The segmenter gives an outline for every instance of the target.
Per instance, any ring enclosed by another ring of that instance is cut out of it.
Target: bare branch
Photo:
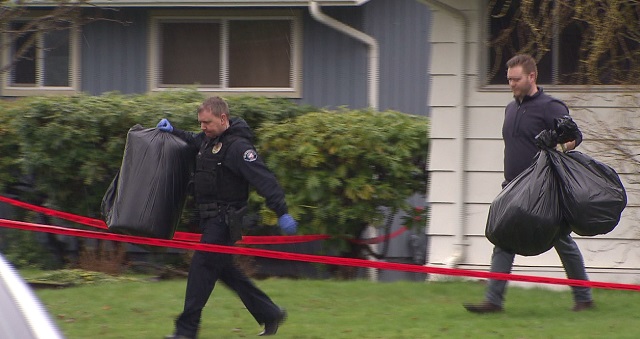
[[[100,15],[91,15],[91,9],[116,11],[112,8],[100,8],[90,5],[88,0],[56,0],[57,4],[46,11],[30,11],[26,0],[18,0],[8,1],[4,0],[0,6],[0,33],[6,37],[0,46],[0,50],[12,50],[11,60],[7,60],[5,65],[0,65],[0,74],[8,71],[19,61],[29,57],[29,52],[38,48],[37,43],[38,37],[47,33],[66,30],[75,30],[89,23],[97,21],[110,21],[127,24],[126,22]]]

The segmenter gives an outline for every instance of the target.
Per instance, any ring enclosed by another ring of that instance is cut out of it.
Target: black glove
[[[555,130],[557,137],[557,143],[563,144],[570,141],[576,140],[579,134],[579,129],[577,125],[570,116],[566,115],[563,117],[554,119]]]
[[[535,138],[535,144],[541,149],[551,149],[555,148],[558,143],[558,137],[556,131],[544,130],[538,134]]]

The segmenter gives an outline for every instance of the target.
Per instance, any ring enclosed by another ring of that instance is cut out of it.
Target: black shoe
[[[181,335],[172,334],[164,336],[164,339],[193,339],[193,338]]]
[[[573,305],[572,311],[577,312],[593,308],[595,306],[593,302],[594,301],[589,301],[585,302],[575,302],[574,307]]]
[[[502,312],[503,308],[488,301],[483,301],[482,303],[474,304],[466,304],[462,305],[470,312],[475,313],[485,314],[483,313],[493,313]]]
[[[266,336],[275,335],[280,325],[285,321],[287,317],[287,313],[285,309],[280,309],[280,313],[277,318],[267,322],[265,322],[264,326],[264,330],[260,333],[257,335],[262,336]]]

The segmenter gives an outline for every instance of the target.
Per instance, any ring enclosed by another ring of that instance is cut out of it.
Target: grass
[[[464,302],[482,300],[484,284],[466,281],[377,283],[366,281],[300,280],[272,279],[255,281],[275,302],[288,310],[289,318],[279,331],[277,338],[316,339],[340,339],[483,338],[543,339],[558,338],[639,338],[640,293],[631,291],[594,290],[595,309],[577,313],[570,311],[572,300],[570,291],[556,291],[540,288],[528,289],[513,287],[509,289],[505,313],[478,315],[469,313],[460,305]],[[137,281],[120,281],[53,290],[45,289],[36,291],[68,339],[105,338],[162,338],[173,331],[173,321],[181,309],[186,281],[182,279],[156,282],[142,279]],[[220,284],[215,290],[204,311],[200,338],[253,338],[261,329],[234,294]]]

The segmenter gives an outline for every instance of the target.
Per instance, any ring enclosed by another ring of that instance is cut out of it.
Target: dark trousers
[[[561,262],[569,279],[584,280],[589,280],[586,271],[582,255],[576,243],[568,233],[561,235],[554,244],[554,247],[561,260]],[[493,251],[490,272],[511,273],[515,256],[514,254],[495,246]],[[494,305],[503,306],[507,281],[505,280],[489,280],[486,291],[486,299]],[[584,302],[593,301],[590,287],[576,286],[571,286],[573,297],[576,302]]]
[[[191,262],[186,289],[184,309],[182,313],[176,320],[176,334],[194,338],[198,333],[202,310],[206,304],[219,278],[227,286],[237,294],[248,310],[259,324],[275,319],[279,316],[280,310],[265,293],[256,287],[246,275],[235,266],[232,255],[226,254],[202,251],[196,251]],[[224,245],[232,245],[230,238],[229,230],[222,216],[200,220],[202,231],[201,243]]]

